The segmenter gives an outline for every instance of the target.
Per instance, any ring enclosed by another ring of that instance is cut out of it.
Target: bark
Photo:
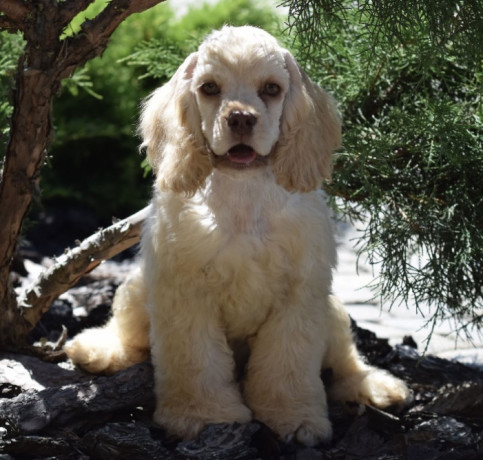
[[[2,16],[0,16],[0,27],[6,29],[10,31],[20,30],[22,29],[22,25],[29,11],[29,9],[25,2],[18,0],[0,0],[0,13],[2,13]]]
[[[102,229],[82,242],[79,246],[67,252],[56,260],[54,264],[42,273],[36,281],[20,296],[19,303],[24,309],[24,318],[29,322],[31,329],[35,326],[43,314],[47,311],[53,300],[76,284],[81,277],[95,268],[102,262],[111,258],[126,249],[139,242],[140,238],[142,225],[149,213],[150,205],[128,218],[114,224],[106,229]]]
[[[33,196],[37,193],[40,171],[45,159],[46,151],[52,137],[52,116],[51,107],[53,98],[60,87],[61,81],[90,59],[101,54],[107,46],[110,35],[123,20],[130,15],[147,9],[165,0],[112,0],[98,16],[84,24],[80,34],[60,41],[62,32],[76,14],[84,9],[92,1],[82,0],[70,0],[64,3],[53,0],[39,0],[28,2],[17,0],[0,0],[0,26],[11,31],[22,30],[26,43],[25,51],[19,62],[13,98],[14,110],[11,122],[11,135],[7,146],[0,190],[0,308],[0,346],[22,344],[32,326],[19,307],[10,282],[10,269],[23,221]]]

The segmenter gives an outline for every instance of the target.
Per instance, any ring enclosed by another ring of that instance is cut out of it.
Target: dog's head
[[[247,27],[226,27],[209,35],[196,52],[189,56],[168,83],[154,92],[144,105],[140,127],[149,160],[156,173],[158,188],[193,194],[201,185],[214,167],[242,174],[247,170],[262,167],[272,168],[278,183],[290,191],[309,191],[318,188],[322,179],[330,176],[331,154],[340,145],[340,122],[331,98],[301,71],[293,56],[278,44],[272,36],[260,29]]]

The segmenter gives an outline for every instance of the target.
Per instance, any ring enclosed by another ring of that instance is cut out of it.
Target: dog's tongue
[[[255,160],[256,156],[256,152],[252,148],[248,146],[243,144],[239,144],[231,148],[228,152],[228,157],[233,163],[244,164],[248,164]]]

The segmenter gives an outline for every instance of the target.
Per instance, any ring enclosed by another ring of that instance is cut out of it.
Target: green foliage
[[[144,41],[137,45],[134,52],[123,59],[120,62],[129,66],[134,67],[142,72],[139,78],[163,82],[167,81],[174,73],[183,61],[186,56],[197,46],[194,42],[191,46],[187,46],[188,50],[185,51],[186,44],[182,44],[174,40],[166,37],[154,38],[148,41]]]
[[[356,19],[358,27],[352,30],[354,40],[363,39],[368,46],[367,50],[373,51],[384,42],[391,48],[400,44],[406,44],[411,40],[427,39],[431,45],[431,53],[438,52],[445,53],[447,45],[451,44],[474,58],[481,58],[483,50],[483,3],[479,0],[360,0],[356,2],[344,0],[283,0],[282,5],[289,8],[289,27],[302,37],[303,49],[307,54],[321,46],[331,46],[333,37],[332,32],[334,27],[343,27]]]
[[[24,44],[20,34],[10,34],[2,31],[0,34],[0,171],[3,159],[9,133],[10,129],[9,121],[13,112],[13,108],[10,101],[10,95],[13,85],[15,73],[18,65],[18,60],[22,52]]]
[[[173,38],[179,41],[185,41],[187,35],[191,36],[199,43],[205,35],[213,29],[217,29],[226,24],[238,26],[247,25],[251,25],[260,27],[272,33],[276,33],[279,29],[280,17],[269,4],[266,0],[220,0],[214,4],[205,4],[200,7],[191,7],[188,14],[181,18],[173,29],[172,34]],[[186,31],[191,31],[187,34]]]
[[[151,183],[143,177],[142,158],[138,152],[138,140],[135,135],[140,102],[154,86],[154,82],[140,79],[142,75],[136,68],[126,65],[123,59],[134,52],[139,43],[159,35],[163,35],[174,15],[166,4],[161,4],[142,14],[133,15],[120,25],[111,38],[111,42],[102,57],[91,60],[70,79],[63,82],[63,92],[54,104],[55,141],[49,152],[49,167],[44,169],[42,180],[42,196],[44,204],[54,200],[68,200],[86,203],[107,221],[112,215],[125,216],[142,207],[149,198]],[[104,6],[106,0],[99,0],[93,4],[94,12],[87,11],[75,18],[69,29],[76,30],[83,16],[90,17]],[[68,171],[74,164],[79,174],[73,181]]]
[[[368,19],[371,11],[356,9],[354,2],[337,2],[345,6],[337,20],[331,20],[335,13],[332,9],[323,29],[325,43],[314,42],[308,55],[304,28],[299,30],[297,47],[311,76],[326,88],[332,91],[339,102],[344,124],[344,148],[336,158],[333,182],[327,185],[333,204],[353,219],[367,219],[367,227],[360,241],[360,250],[368,254],[371,263],[380,265],[380,277],[375,286],[390,304],[425,302],[433,306],[433,327],[440,319],[451,318],[464,329],[468,325],[478,327],[482,325],[483,289],[483,112],[481,97],[483,73],[474,49],[461,47],[466,41],[452,35],[453,41],[439,37],[442,32],[423,17],[406,31],[396,30],[392,37],[387,30],[373,30],[368,25],[380,26],[380,18]],[[385,10],[386,15],[400,14],[399,9]],[[377,4],[386,3],[388,7],[395,2],[372,2]],[[405,15],[420,14],[412,10]],[[466,30],[468,37],[475,31]]]
[[[188,13],[177,21],[171,22],[164,35],[151,38],[140,43],[136,48],[135,52],[125,58],[124,62],[141,70],[143,78],[152,78],[158,81],[165,81],[173,74],[189,53],[194,52],[204,37],[214,29],[221,28],[224,24],[239,25],[244,25],[248,24],[260,27],[275,34],[280,34],[281,17],[263,1],[256,3],[252,0],[221,0],[215,4],[204,4],[200,7],[191,7]]]

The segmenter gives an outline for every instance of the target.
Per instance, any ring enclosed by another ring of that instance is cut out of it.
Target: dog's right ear
[[[212,168],[211,163],[204,147],[204,138],[201,131],[201,122],[194,94],[190,90],[192,76],[198,60],[198,53],[192,53],[184,62],[169,81],[164,85],[153,92],[143,104],[139,129],[143,140],[141,147],[147,149],[147,158],[156,175],[156,185],[162,190],[168,190],[193,194],[204,182]]]
[[[281,134],[275,154],[274,170],[278,183],[290,191],[306,192],[318,189],[322,185],[322,180],[330,178],[333,151],[341,145],[341,122],[332,99],[301,70],[294,57],[287,51],[285,55],[286,68],[290,76],[290,87],[286,97],[281,126]]]

